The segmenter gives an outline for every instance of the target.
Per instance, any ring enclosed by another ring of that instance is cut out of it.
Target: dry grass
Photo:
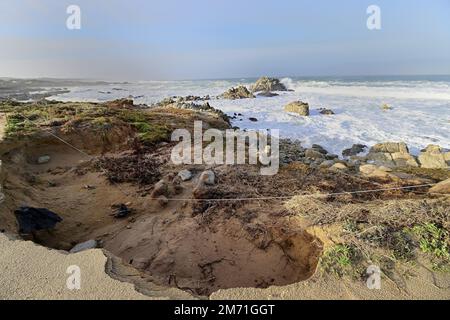
[[[425,222],[431,222],[443,226],[445,229],[450,230],[450,198],[430,199],[410,199],[378,200],[361,203],[348,203],[330,202],[325,199],[303,197],[299,196],[293,198],[286,203],[286,207],[294,213],[300,215],[309,219],[313,225],[322,225],[338,223],[342,223],[346,221],[354,221],[360,223],[366,223],[372,225],[385,225],[396,229],[413,226]]]

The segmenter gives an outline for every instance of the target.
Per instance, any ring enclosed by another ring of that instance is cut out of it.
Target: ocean
[[[278,97],[235,100],[212,99],[209,104],[231,115],[241,112],[242,116],[232,121],[233,125],[245,129],[279,129],[282,137],[300,140],[305,147],[318,143],[329,151],[340,155],[342,150],[358,143],[370,146],[380,142],[406,142],[412,153],[417,154],[429,144],[437,144],[445,148],[450,148],[450,76],[396,76],[381,77],[291,77],[279,78],[292,92],[280,92]],[[242,79],[177,81],[147,81],[119,83],[96,83],[90,86],[85,84],[68,88],[70,92],[49,98],[65,101],[105,101],[132,96],[136,104],[152,104],[170,96],[203,95],[217,96],[233,86],[251,84],[257,79]],[[303,117],[284,112],[283,108],[287,103],[298,100],[310,103],[311,117]],[[318,108],[332,109],[336,115],[325,116],[319,113]],[[383,103],[391,106],[392,110],[382,110]],[[258,119],[258,122],[249,121],[250,117]]]

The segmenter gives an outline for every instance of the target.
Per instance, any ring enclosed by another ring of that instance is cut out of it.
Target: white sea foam
[[[313,143],[321,144],[330,151],[338,154],[355,143],[370,145],[385,141],[405,141],[415,153],[429,144],[437,144],[450,149],[450,80],[432,81],[418,79],[406,80],[381,79],[377,80],[357,79],[344,80],[334,79],[299,79],[285,78],[281,81],[295,92],[280,92],[278,97],[235,100],[211,100],[211,105],[224,111],[230,115],[240,112],[244,115],[233,121],[233,125],[249,129],[280,129],[281,136],[299,139],[307,146]],[[240,84],[248,85],[254,80],[241,79],[237,80],[189,81],[150,81],[118,85],[114,84],[103,86],[72,88],[72,92],[54,97],[59,100],[104,101],[131,96],[135,97],[135,103],[150,104],[169,96],[206,95],[216,96],[233,86]],[[283,112],[284,105],[295,100],[301,100],[309,103],[311,108],[311,117],[303,117]],[[332,116],[320,115],[317,109],[323,107],[333,109],[336,114]],[[383,111],[380,106],[385,103],[391,105],[393,110]],[[258,122],[249,121],[250,117],[258,118]]]

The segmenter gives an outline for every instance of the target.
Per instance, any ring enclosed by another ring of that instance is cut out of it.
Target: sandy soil
[[[450,299],[450,277],[438,275],[421,266],[413,269],[414,276],[405,280],[402,286],[388,279],[384,279],[381,291],[368,290],[362,281],[325,277],[317,272],[317,266],[326,239],[316,231],[308,229],[297,219],[292,219],[281,202],[210,203],[196,200],[204,198],[234,198],[238,196],[284,195],[299,191],[331,190],[338,191],[349,185],[360,188],[369,187],[368,182],[342,176],[299,168],[283,170],[274,178],[260,178],[257,168],[214,168],[218,180],[217,184],[198,195],[198,177],[205,167],[188,168],[195,172],[193,181],[176,184],[174,177],[181,168],[166,166],[159,167],[161,175],[168,187],[167,197],[190,200],[170,201],[168,205],[162,205],[152,198],[153,185],[142,186],[128,183],[112,184],[88,157],[57,141],[43,143],[11,146],[3,154],[3,169],[8,173],[4,182],[6,200],[0,207],[0,224],[3,232],[14,234],[18,232],[13,212],[20,205],[50,208],[64,219],[55,230],[39,232],[34,240],[42,245],[64,251],[50,250],[30,242],[12,241],[0,233],[0,269],[7,271],[0,273],[0,298],[69,299],[140,299],[144,298],[173,299],[201,298],[224,299]],[[72,264],[79,265],[83,273],[82,290],[74,292],[66,289],[67,267]],[[99,249],[72,255],[66,254],[75,244],[95,238],[109,257]],[[134,212],[123,220],[113,217],[112,205],[125,202]],[[85,134],[84,139],[95,155],[104,150],[95,138]],[[36,165],[36,158],[48,154],[52,159],[48,164]],[[159,155],[166,153],[170,148],[162,147],[152,152]],[[398,194],[381,194],[386,197],[394,197]],[[117,141],[123,140],[119,133],[116,137]],[[111,156],[122,156],[117,152]],[[122,283],[112,278],[130,283]]]

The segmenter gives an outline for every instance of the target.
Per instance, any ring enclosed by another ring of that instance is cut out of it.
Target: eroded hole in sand
[[[102,247],[140,271],[143,277],[160,286],[176,287],[197,295],[206,296],[220,289],[243,287],[265,288],[271,286],[282,286],[308,279],[315,271],[321,251],[320,241],[307,233],[284,216],[282,204],[271,204],[247,203],[236,206],[225,204],[196,203],[175,201],[162,208],[156,201],[140,195],[139,187],[131,185],[122,185],[132,197],[124,195],[116,186],[109,183],[101,173],[89,171],[80,174],[77,170],[65,169],[53,153],[53,160],[57,167],[41,167],[20,163],[21,169],[13,171],[17,166],[12,162],[7,162],[9,172],[7,184],[8,196],[3,217],[23,203],[38,207],[47,207],[60,214],[64,220],[55,230],[39,232],[35,241],[51,248],[67,250],[79,243],[92,239],[98,240]],[[131,202],[134,213],[128,217],[118,220],[111,215],[111,204]],[[194,181],[183,184],[183,193],[177,196],[184,198],[192,197]],[[6,221],[13,229],[14,221]],[[84,186],[96,186],[90,189]]]
[[[320,252],[320,247],[313,237],[303,231],[293,231],[286,227],[274,226],[269,228],[263,224],[250,223],[243,226],[237,218],[206,226],[198,224],[198,219],[175,214],[173,219],[163,220],[157,217],[143,219],[135,229],[125,230],[106,243],[105,248],[121,257],[136,268],[152,276],[157,284],[172,286],[187,290],[199,295],[207,295],[219,289],[239,287],[252,287],[265,288],[272,285],[285,285],[304,280],[310,277],[315,270]]]

